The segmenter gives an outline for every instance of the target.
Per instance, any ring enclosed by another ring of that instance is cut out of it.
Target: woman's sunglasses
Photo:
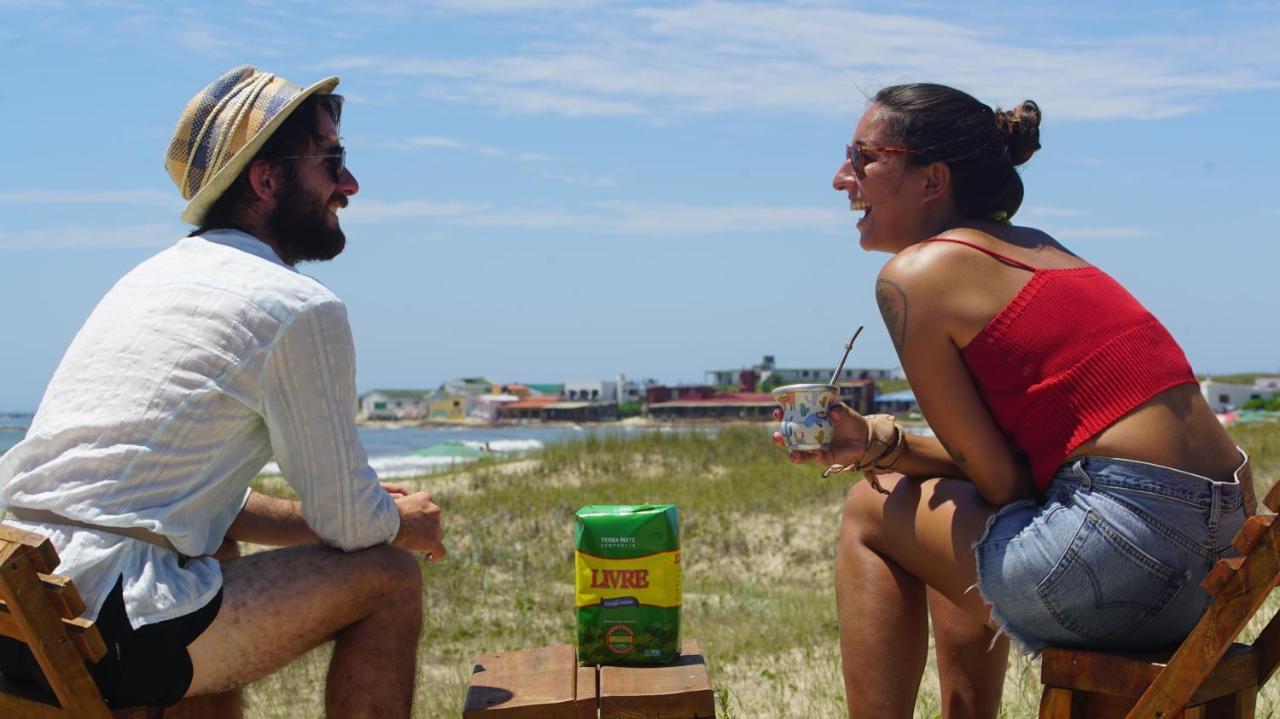
[[[913,154],[918,151],[900,145],[868,146],[855,143],[846,146],[846,158],[852,168],[859,171],[864,165],[867,154],[873,155],[877,153],[890,153]]]

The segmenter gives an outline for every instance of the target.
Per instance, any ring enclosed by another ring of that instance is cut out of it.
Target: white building
[[[563,397],[569,401],[588,401],[625,403],[634,402],[644,402],[644,388],[639,383],[625,379],[625,375],[618,375],[615,380],[567,380],[564,386]]]
[[[578,380],[567,380],[564,386],[563,397],[570,401],[586,401],[617,402],[617,386],[615,382],[606,380]]]
[[[1280,382],[1271,382],[1276,378],[1261,378],[1252,385],[1232,384],[1217,382],[1210,378],[1200,381],[1201,394],[1215,412],[1225,412],[1241,408],[1248,401],[1255,398],[1268,399],[1280,392]]]
[[[756,382],[762,382],[772,377],[780,384],[806,383],[824,383],[830,381],[836,367],[817,367],[783,368],[777,367],[773,355],[765,355],[761,362],[748,368],[713,370],[706,371],[712,385],[738,385],[744,369],[756,373]],[[902,372],[898,369],[882,368],[850,367],[846,366],[837,381],[851,381],[863,379],[876,380],[899,379]]]
[[[510,394],[482,394],[471,397],[472,403],[466,413],[469,419],[487,423],[494,423],[498,418],[502,407],[519,401],[520,397]]]
[[[393,420],[416,419],[426,416],[432,393],[427,391],[413,390],[372,390],[359,399],[358,415],[363,419],[382,420]]]

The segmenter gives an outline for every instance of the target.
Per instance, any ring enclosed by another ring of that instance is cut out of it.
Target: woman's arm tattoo
[[[876,286],[876,296],[878,305],[896,350],[901,357],[905,340],[907,313],[907,300],[904,290],[898,284],[886,279],[878,279]]]

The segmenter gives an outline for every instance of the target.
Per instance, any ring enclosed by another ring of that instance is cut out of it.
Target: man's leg
[[[190,694],[177,704],[164,710],[164,719],[241,719],[243,715],[243,690],[239,687],[222,692],[192,696]],[[225,571],[226,563],[238,559],[242,556],[237,541],[230,539],[225,539],[219,549],[212,556],[222,563]]]
[[[276,671],[310,649],[329,640],[336,640],[326,686],[326,714],[330,717],[408,717],[411,709],[417,646],[422,622],[422,582],[420,565],[412,555],[396,547],[380,546],[349,553],[317,547],[299,547],[269,551],[244,557],[224,566],[223,602],[216,620],[188,647],[195,673],[188,695],[205,694],[244,685]]]

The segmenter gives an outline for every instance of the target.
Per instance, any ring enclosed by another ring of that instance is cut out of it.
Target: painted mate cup
[[[833,425],[828,413],[829,407],[839,399],[839,387],[827,384],[792,384],[773,389],[772,394],[782,408],[783,414],[780,426],[780,432],[788,449],[798,451],[812,451],[826,448],[832,439]]]

